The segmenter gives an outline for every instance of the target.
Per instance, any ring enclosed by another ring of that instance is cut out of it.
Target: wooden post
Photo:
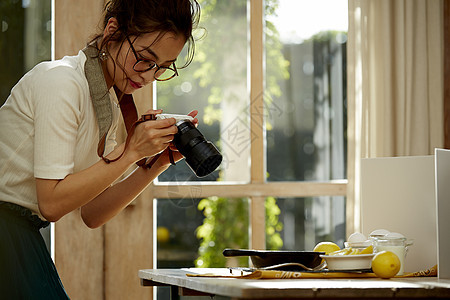
[[[251,69],[250,98],[251,134],[255,135],[251,145],[251,183],[264,183],[266,174],[265,167],[265,146],[264,142],[265,138],[264,131],[265,130],[264,117],[265,112],[264,105],[264,54],[264,49],[263,38],[264,32],[263,28],[264,0],[250,0],[250,65]],[[251,248],[258,249],[265,249],[265,197],[251,197],[251,212],[250,216],[251,230]]]
[[[62,281],[71,299],[152,299],[152,289],[141,287],[137,273],[139,269],[152,268],[153,212],[153,196],[149,188],[136,201],[103,227],[93,230],[88,228],[82,221],[78,210],[65,216],[55,224],[55,262]],[[101,18],[104,5],[104,0],[80,0],[76,1],[64,0],[57,0],[54,7],[55,36],[54,55],[55,59],[59,59],[66,55],[75,55],[84,47],[94,34],[101,32]],[[150,108],[152,93],[150,85],[134,96],[139,111],[144,111]],[[124,138],[124,129],[120,129]]]
[[[105,230],[104,245],[104,281],[105,299],[152,299],[153,288],[144,288],[140,285],[140,281],[137,274],[140,269],[151,269],[153,264],[153,190],[150,186],[134,201],[126,208],[106,224],[104,226]],[[150,85],[133,93],[139,115],[151,108],[152,90],[152,86]],[[125,140],[127,136],[123,127],[121,140]]]
[[[92,230],[86,227],[82,221],[78,210],[65,216],[55,224],[55,263],[66,291],[72,299],[104,299],[104,280],[103,267],[104,255],[103,250],[104,234],[102,228]],[[91,36],[97,32],[103,4],[102,0],[80,0],[76,1],[66,0],[54,1],[54,59],[59,59],[66,55],[76,55],[86,44]]]

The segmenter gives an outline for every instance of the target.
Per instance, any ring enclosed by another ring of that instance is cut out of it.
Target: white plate
[[[358,255],[320,255],[321,258],[325,259],[327,265],[327,269],[335,271],[340,270],[363,270],[370,269],[371,265],[372,259],[375,254],[360,254]]]

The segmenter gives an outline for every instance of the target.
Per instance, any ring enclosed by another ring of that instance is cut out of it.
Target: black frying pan
[[[225,249],[222,254],[227,257],[236,256],[250,256],[251,260],[255,268],[262,268],[287,263],[298,263],[303,265],[309,268],[314,268],[320,265],[323,259],[319,256],[325,254],[325,252],[299,251],[277,251],[255,250],[233,249]]]

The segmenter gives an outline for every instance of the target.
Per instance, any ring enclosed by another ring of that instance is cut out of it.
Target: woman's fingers
[[[174,135],[178,130],[175,124],[175,118],[169,118],[171,119],[154,120],[143,122],[137,126],[130,142],[132,149],[138,153],[140,157],[152,156],[164,150],[172,142]]]
[[[169,128],[175,125],[176,121],[176,119],[174,118],[167,118],[169,119],[164,119],[147,121],[140,124],[144,124],[144,128],[145,127],[149,129],[151,128],[160,129]]]
[[[191,111],[188,115],[194,118],[197,116],[198,112],[198,110],[194,110],[192,111]]]
[[[150,109],[146,111],[145,114],[160,114],[164,111],[161,109],[154,109],[156,110],[152,109]]]
[[[143,129],[143,134],[142,132],[143,138],[147,140],[147,142],[154,144],[162,143],[166,143],[172,141],[174,136],[177,132],[177,128],[176,126],[164,127],[162,128],[145,126]]]
[[[198,110],[194,110],[192,111],[188,114],[188,115],[194,118],[195,119],[191,122],[196,126],[198,126],[199,121],[198,120],[196,117],[198,113]]]

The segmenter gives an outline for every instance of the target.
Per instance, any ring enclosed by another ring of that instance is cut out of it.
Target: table
[[[171,299],[177,299],[180,295],[184,296],[193,295],[213,296],[218,295],[230,297],[236,299],[281,299],[285,298],[296,299],[389,299],[393,298],[410,299],[429,299],[433,298],[450,299],[450,280],[445,280],[434,277],[426,277],[386,279],[373,278],[355,279],[249,279],[225,278],[187,277],[186,273],[197,274],[213,273],[218,274],[229,274],[229,269],[195,268],[188,268],[184,269],[146,269],[138,271],[142,286],[171,286]]]

